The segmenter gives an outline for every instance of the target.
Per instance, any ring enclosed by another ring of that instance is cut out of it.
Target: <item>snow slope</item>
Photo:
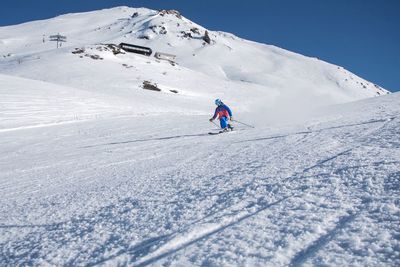
[[[101,94],[91,93],[81,90],[50,83],[4,75],[0,75],[0,106],[2,111],[0,115],[0,131],[13,130],[19,127],[35,127],[50,124],[80,120],[105,116],[115,116],[126,111],[121,104],[119,99],[110,99],[110,96],[106,96]]]
[[[274,47],[244,40],[227,33],[210,31],[211,44],[202,44],[204,28],[175,13],[120,7],[111,9],[78,14],[68,14],[47,20],[0,28],[0,228],[0,266],[125,266],[169,265],[178,266],[345,266],[400,266],[399,208],[400,158],[399,128],[400,93],[374,97],[388,92],[336,66]],[[210,136],[208,131],[218,131],[208,120],[213,109],[212,102],[219,96],[232,107],[236,119],[255,124],[254,130],[237,123],[235,132]],[[175,64],[136,54],[114,54],[108,44],[123,41],[149,46],[154,50],[178,55]],[[68,41],[60,48],[41,38],[59,32],[68,36]],[[144,80],[156,85],[161,91],[143,90]]]
[[[244,112],[259,109],[271,109],[292,107],[294,103],[299,106],[320,106],[346,102],[389,93],[380,87],[362,79],[338,66],[332,65],[314,58],[310,58],[275,47],[244,40],[228,33],[209,31],[211,43],[207,44],[202,40],[206,29],[173,12],[160,12],[143,8],[119,7],[92,12],[62,15],[56,18],[0,28],[0,73],[44,81],[88,91],[120,97],[133,103],[150,103],[149,107],[141,112],[148,112],[156,106],[160,106],[159,112],[170,112],[177,104],[191,107],[198,114],[208,112],[208,104],[215,98],[219,97],[235,105],[237,109]],[[154,52],[163,52],[177,55],[176,64],[172,65],[167,62],[131,53],[115,55],[102,44],[118,44],[124,42],[151,47]],[[163,92],[178,91],[172,96],[142,90],[143,81],[150,81],[159,85]],[[56,43],[48,41],[49,35],[60,33],[68,37],[61,49],[55,49]],[[77,49],[85,50],[80,54],[72,54]],[[180,106],[176,112],[183,112]]]
[[[207,132],[210,126],[202,115],[98,118],[81,122],[0,132],[0,215],[0,266],[29,265],[118,265],[231,266],[244,265],[259,266],[272,265],[276,266],[321,265],[399,266],[399,225],[400,214],[399,201],[400,155],[399,130],[400,94],[396,94],[333,107],[301,126],[285,125],[251,130],[236,124],[238,131],[223,135],[209,136]]]

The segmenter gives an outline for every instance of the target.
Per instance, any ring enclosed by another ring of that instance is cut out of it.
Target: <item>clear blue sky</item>
[[[383,87],[392,91],[400,91],[400,0],[245,0],[125,0],[31,0],[2,0],[0,6],[0,26],[16,24],[33,20],[44,19],[66,13],[87,11],[123,5],[134,7],[146,7],[154,9],[177,9],[187,18],[211,30],[219,30],[233,33],[241,37],[255,41],[274,45],[309,56],[318,57],[323,60],[342,66],[360,76]]]

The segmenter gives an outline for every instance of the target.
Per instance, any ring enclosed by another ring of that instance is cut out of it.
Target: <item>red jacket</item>
[[[220,119],[224,117],[226,117],[227,118],[232,116],[232,113],[229,107],[224,104],[221,105],[216,108],[213,118],[214,119],[216,119],[218,117]]]

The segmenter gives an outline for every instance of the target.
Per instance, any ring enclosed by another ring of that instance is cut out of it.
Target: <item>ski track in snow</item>
[[[231,135],[212,136],[175,129],[169,135],[145,130],[141,133],[133,132],[130,125],[143,125],[141,129],[147,128],[145,119],[120,118],[113,121],[114,127],[104,128],[108,123],[94,121],[80,124],[56,125],[52,132],[44,128],[18,130],[22,138],[25,130],[34,134],[31,140],[23,139],[10,132],[2,132],[2,151],[10,151],[1,157],[1,164],[11,165],[1,172],[2,213],[0,229],[2,236],[0,244],[2,265],[106,265],[125,264],[141,266],[166,264],[211,265],[261,265],[265,264],[297,266],[307,264],[362,264],[366,258],[371,263],[395,266],[398,262],[396,233],[399,229],[395,222],[384,228],[388,221],[375,216],[377,207],[394,221],[400,217],[395,207],[399,174],[398,141],[391,138],[399,128],[397,116],[363,122],[265,136],[262,131],[246,131]],[[384,238],[375,237],[373,231],[362,234],[370,237],[357,243],[349,237],[364,227],[366,219],[369,227],[383,231]],[[392,171],[385,181],[380,180],[382,170]],[[389,150],[381,155],[374,147],[385,147]],[[371,242],[376,244],[375,250],[367,249]],[[55,153],[43,154],[51,146]],[[167,121],[158,126],[163,128],[172,122]],[[19,165],[29,158],[33,163]],[[16,170],[12,162],[19,162]],[[13,137],[14,142],[6,142]]]

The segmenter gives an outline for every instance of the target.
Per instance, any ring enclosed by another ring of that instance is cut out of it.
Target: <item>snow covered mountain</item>
[[[337,66],[275,47],[245,40],[227,33],[208,30],[209,43],[205,41],[205,29],[174,11],[155,11],[143,8],[118,7],[94,12],[64,15],[51,19],[0,28],[0,196],[0,266],[248,266],[400,266],[400,259],[400,138],[400,93],[393,94]],[[236,122],[236,131],[219,135],[209,135],[208,131],[218,131],[208,120],[213,111],[213,100],[218,97],[223,99],[233,109],[235,118],[257,126],[253,129]],[[153,51],[151,56],[125,52],[117,47],[120,42],[150,47]],[[59,33],[66,36],[67,40],[59,49],[48,37]],[[154,52],[176,55],[174,62],[156,59]]]
[[[346,102],[387,93],[384,89],[360,78],[342,68],[322,61],[297,54],[272,46],[244,40],[228,33],[208,31],[211,40],[209,45],[203,40],[206,29],[181,16],[177,11],[157,11],[141,8],[118,7],[116,8],[84,13],[63,15],[56,18],[0,28],[0,73],[48,82],[78,89],[107,95],[114,100],[119,97],[118,106],[124,106],[133,114],[174,112],[179,113],[204,114],[209,112],[209,105],[214,98],[220,98],[233,105],[241,112],[263,112],[296,106],[304,108]],[[112,48],[103,44],[118,44],[123,42],[149,47],[154,51],[150,57],[130,53],[114,54]],[[176,65],[153,57],[154,52],[160,52],[176,55]],[[67,37],[67,42],[63,43],[61,48],[56,49],[56,42],[49,42],[49,36],[59,33]],[[155,84],[163,91],[157,93],[143,90],[143,81]]]

